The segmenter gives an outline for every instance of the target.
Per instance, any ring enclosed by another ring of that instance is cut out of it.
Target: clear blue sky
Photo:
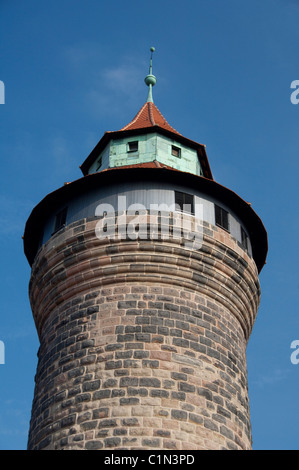
[[[154,102],[171,125],[188,138],[207,145],[208,156],[215,179],[249,201],[264,223],[269,237],[268,261],[261,274],[262,299],[257,320],[247,349],[250,402],[254,449],[299,449],[298,423],[299,415],[299,366],[291,363],[291,341],[299,339],[298,294],[298,198],[299,106],[291,103],[291,82],[299,79],[299,0],[189,0],[115,1],[81,0],[54,0],[47,2],[36,0],[0,0],[0,79],[5,85],[5,104],[0,106],[1,291],[0,339],[5,345],[5,364],[0,365],[0,449],[26,449],[37,359],[38,341],[28,299],[29,266],[23,253],[22,238],[25,223],[33,207],[48,193],[81,176],[79,167],[106,130],[118,130],[130,121],[146,100],[147,90],[143,80],[148,71],[150,45],[156,47],[152,69],[158,80],[154,90]]]

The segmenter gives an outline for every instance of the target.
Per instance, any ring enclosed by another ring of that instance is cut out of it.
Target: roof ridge
[[[156,125],[153,114],[152,109],[152,104],[154,107],[154,103],[152,102],[148,102],[148,107],[150,120],[153,126]]]

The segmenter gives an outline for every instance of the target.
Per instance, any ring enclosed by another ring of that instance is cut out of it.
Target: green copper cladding
[[[159,132],[144,132],[139,134],[120,136],[111,140],[102,150],[98,157],[91,166],[88,172],[90,174],[100,172],[105,169],[142,164],[157,161],[161,164],[184,172],[191,173],[198,176],[202,175],[202,169],[198,157],[197,150],[175,139],[175,135],[171,136],[160,135]],[[129,143],[133,141],[138,142],[134,151],[129,150]],[[179,154],[173,154],[173,147],[177,150],[179,150]]]
[[[153,102],[152,89],[152,85],[153,87],[156,83],[156,78],[152,73],[152,56],[155,49],[156,48],[152,47],[150,48],[151,54],[149,72],[149,73],[145,78],[145,82],[149,89],[147,102]]]

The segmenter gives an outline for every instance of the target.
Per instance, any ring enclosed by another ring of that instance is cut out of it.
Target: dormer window
[[[172,144],[171,154],[176,157],[179,158],[181,158],[181,150],[180,148],[173,145]]]
[[[130,153],[139,151],[138,150],[138,141],[130,141],[132,142],[128,142],[128,144],[127,151]]]
[[[194,215],[194,197],[193,195],[177,191],[175,191],[175,203],[177,210]]]
[[[224,209],[221,207],[217,205],[215,205],[215,221],[216,225],[228,231],[229,231],[229,223],[228,212]]]

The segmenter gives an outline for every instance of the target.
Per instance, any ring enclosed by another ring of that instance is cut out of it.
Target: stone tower
[[[28,444],[29,450],[108,449],[188,450],[215,449],[251,449],[251,431],[247,384],[246,347],[256,316],[260,298],[259,274],[265,262],[267,251],[267,235],[262,223],[250,205],[233,192],[214,181],[204,146],[185,137],[170,126],[153,102],[152,87],[156,84],[150,59],[150,69],[145,81],[149,88],[148,99],[131,122],[119,131],[106,132],[81,166],[83,177],[48,194],[33,210],[26,224],[24,235],[24,250],[32,271],[29,288],[31,305],[40,343]]]

